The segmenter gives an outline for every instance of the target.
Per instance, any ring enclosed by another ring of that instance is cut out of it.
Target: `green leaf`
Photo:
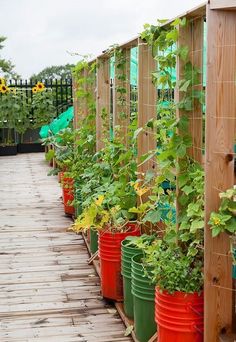
[[[178,176],[178,181],[177,179],[179,187],[181,188],[189,181],[189,177],[188,174],[184,173],[185,174],[180,174],[182,175]]]
[[[160,222],[161,217],[161,213],[159,211],[155,210],[152,210],[150,211],[144,216],[143,221],[146,222],[151,222],[153,224],[157,224],[155,223]]]
[[[193,187],[191,186],[185,185],[187,186],[184,186],[181,190],[187,195],[188,195],[194,191]]]
[[[218,236],[221,232],[221,227],[218,227],[216,226],[212,228],[212,236],[214,237]]]
[[[143,127],[141,127],[137,129],[134,133],[134,134],[133,138],[136,139],[137,139],[137,138],[141,131],[143,131]]]
[[[179,90],[185,92],[187,92],[189,86],[191,82],[191,80],[187,80],[187,82],[186,80],[182,86],[181,86]]]
[[[204,221],[202,220],[196,220],[192,222],[191,225],[190,231],[193,232],[194,232],[199,229],[203,229],[204,227]]]

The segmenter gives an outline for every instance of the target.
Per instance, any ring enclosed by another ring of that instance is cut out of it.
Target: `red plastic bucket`
[[[62,182],[63,197],[64,209],[65,214],[72,215],[74,215],[75,211],[75,209],[73,205],[71,205],[71,204],[74,199],[73,187],[74,181],[72,178],[67,177],[63,177]]]
[[[158,335],[157,342],[203,342],[203,309],[204,311],[203,302],[203,294],[194,293],[190,294],[181,292],[176,292],[172,294],[165,292],[161,292],[156,288],[155,307],[155,320],[158,326]]]
[[[127,225],[128,228],[126,232],[122,233],[114,233],[107,231],[100,231],[98,241],[100,262],[101,272],[101,279],[102,293],[103,297],[119,301],[123,301],[123,287],[121,271],[121,242],[128,236],[140,236],[140,229],[138,225],[129,223]]]

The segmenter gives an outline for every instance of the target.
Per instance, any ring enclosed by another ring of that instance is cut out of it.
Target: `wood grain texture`
[[[211,231],[208,223],[211,212],[218,210],[220,201],[219,197],[219,193],[233,186],[234,182],[233,169],[233,160],[230,162],[233,151],[235,136],[236,100],[235,73],[236,75],[236,12],[216,10],[211,10],[209,4],[207,7],[208,40],[207,59],[207,90],[206,103],[207,107],[206,120],[206,152],[205,169],[206,173],[205,186],[205,336],[204,341],[209,342],[218,341],[220,332],[227,332],[231,330],[232,318],[232,282],[231,273],[232,261],[229,254],[230,248],[228,235],[222,234],[216,238],[212,238]]]
[[[49,169],[44,160],[44,154],[39,153],[18,155],[11,157],[0,157],[0,190],[1,194],[0,211],[0,342],[108,342],[113,341],[122,342],[131,341],[130,337],[124,337],[125,328],[115,308],[102,299],[100,292],[100,280],[93,267],[87,264],[88,253],[82,236],[69,232],[68,228],[73,221],[64,215],[61,199],[61,190],[56,177],[47,177]]]

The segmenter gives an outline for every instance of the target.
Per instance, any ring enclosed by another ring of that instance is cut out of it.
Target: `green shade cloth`
[[[50,133],[56,134],[61,130],[67,127],[70,123],[74,116],[74,110],[73,105],[66,110],[66,111],[62,113],[48,125],[46,125],[42,126],[39,133],[41,138],[44,139],[48,137]]]

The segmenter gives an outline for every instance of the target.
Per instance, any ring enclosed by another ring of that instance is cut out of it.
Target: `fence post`
[[[208,3],[207,8],[208,38],[207,65],[207,82],[206,101],[207,107],[206,120],[206,147],[205,170],[206,175],[205,184],[205,267],[204,271],[205,285],[205,326],[204,341],[207,342],[219,341],[219,334],[227,332],[231,330],[232,318],[232,276],[231,272],[232,260],[229,254],[230,249],[229,238],[225,233],[216,238],[212,238],[210,227],[208,225],[209,218],[212,211],[217,211],[220,204],[219,193],[233,186],[234,182],[233,171],[234,157],[233,150],[235,138],[236,100],[236,88],[235,84],[236,66],[236,7],[234,11],[211,10]]]

